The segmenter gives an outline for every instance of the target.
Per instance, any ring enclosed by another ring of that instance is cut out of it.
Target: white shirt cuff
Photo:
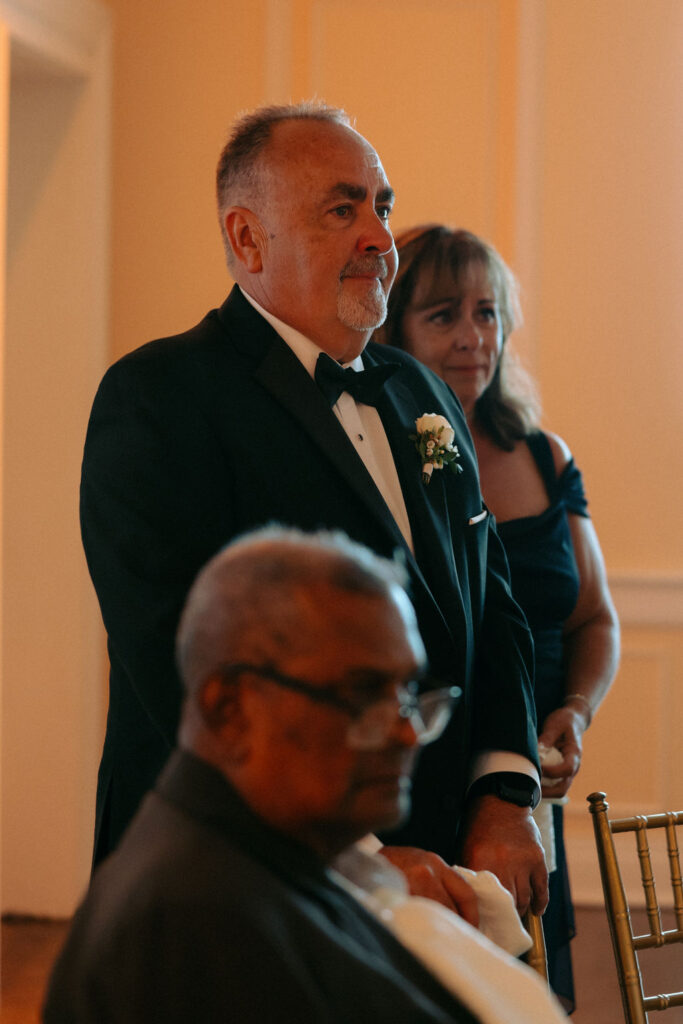
[[[471,774],[470,781],[470,786],[480,777],[495,772],[516,772],[530,776],[540,787],[540,779],[534,764],[524,756],[510,751],[499,751],[491,750],[482,752],[475,760]]]

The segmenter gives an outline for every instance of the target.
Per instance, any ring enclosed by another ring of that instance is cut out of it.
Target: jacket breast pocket
[[[488,517],[489,514],[487,509],[485,507],[481,512],[469,518],[467,522],[467,526],[470,527],[476,526],[480,523],[484,522]]]
[[[483,507],[480,511],[466,517],[464,531],[466,556],[468,564],[468,574],[470,589],[470,595],[473,610],[478,608],[480,616],[483,612],[486,590],[489,526],[493,520],[487,508]]]

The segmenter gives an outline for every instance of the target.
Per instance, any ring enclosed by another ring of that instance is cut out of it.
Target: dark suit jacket
[[[175,753],[161,777],[156,792],[149,794],[119,847],[94,876],[91,888],[77,915],[49,984],[43,1020],[48,1024],[323,1024],[476,1024],[475,1018],[373,917],[336,883],[316,856],[257,820],[219,773],[187,753]]]
[[[362,357],[366,365],[396,361],[402,368],[388,381],[379,411],[392,449],[411,522],[415,556],[410,553],[376,486],[320,391],[289,348],[235,288],[222,307],[185,334],[150,343],[123,358],[106,373],[95,399],[85,447],[81,494],[81,513],[84,547],[106,625],[111,666],[109,715],[98,786],[96,857],[107,852],[115,843],[174,745],[181,693],[173,659],[173,640],[179,612],[195,574],[218,549],[242,531],[273,521],[305,528],[336,527],[383,555],[404,551],[418,620],[434,674],[464,687],[465,697],[443,738],[422,753],[414,787],[414,811],[399,840],[455,857],[455,831],[471,756],[484,749],[510,750],[536,758],[535,723],[530,680],[531,640],[522,614],[509,594],[507,563],[490,516],[472,526],[468,524],[483,511],[473,447],[459,402],[442,381],[406,354],[371,343]],[[420,460],[410,436],[423,413],[443,413],[454,428],[463,472],[436,471],[429,486],[422,484]]]

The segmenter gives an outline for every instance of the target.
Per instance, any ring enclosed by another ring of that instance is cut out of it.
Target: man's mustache
[[[340,279],[349,276],[375,276],[383,281],[388,275],[388,268],[385,258],[381,255],[367,255],[351,261],[345,265],[340,275]]]

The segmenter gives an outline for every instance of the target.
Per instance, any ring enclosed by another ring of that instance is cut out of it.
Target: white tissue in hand
[[[476,871],[454,864],[453,869],[461,875],[473,888],[477,899],[479,914],[479,930],[490,940],[513,956],[519,956],[530,948],[532,940],[522,925],[511,894],[502,885],[497,877],[490,871]]]
[[[554,766],[562,762],[563,756],[559,749],[553,746],[549,748],[540,742],[538,748],[541,767],[548,766]],[[541,776],[541,785],[555,785],[560,780],[557,778],[552,778]]]
[[[533,816],[539,829],[544,850],[547,870],[552,873],[557,867],[554,827],[552,805],[567,803],[567,796],[557,798],[543,798],[533,812]],[[539,742],[538,749],[541,766],[556,765],[562,762],[563,757],[560,751],[554,746],[549,748]],[[541,785],[555,785],[560,779],[541,776]]]

